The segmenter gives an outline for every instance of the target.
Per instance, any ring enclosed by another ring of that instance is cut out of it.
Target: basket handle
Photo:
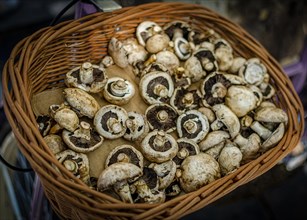
[[[100,11],[103,12],[103,9],[97,4],[95,0],[71,0],[57,15],[52,21],[50,24],[50,26],[54,26],[65,13],[72,7],[77,3],[80,1],[81,2],[91,4],[98,10],[96,11]]]

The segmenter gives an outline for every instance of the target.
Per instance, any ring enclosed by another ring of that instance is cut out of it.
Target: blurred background
[[[307,103],[307,87],[306,83],[307,67],[307,2],[303,0],[260,0],[256,1],[234,0],[195,0],[193,1],[176,1],[200,4],[210,8],[242,26],[264,46],[283,67],[286,73],[292,81],[306,109]],[[271,170],[255,180],[241,187],[219,200],[201,210],[183,218],[185,219],[263,219],[272,220],[295,219],[307,219],[307,214],[305,210],[307,202],[307,135],[305,131],[301,142],[293,152]],[[65,12],[59,19],[55,19],[64,8],[73,1],[65,0],[0,0],[0,74],[13,48],[18,42],[36,31],[53,23],[76,18],[99,10],[104,11],[111,11],[118,8],[153,2],[148,0],[144,1],[129,0],[115,1],[104,0],[88,1],[79,1]],[[57,219],[45,197],[34,172],[27,172],[15,171],[0,162],[0,219]],[[15,139],[11,132],[3,110],[2,92],[0,83],[0,153],[7,161],[18,167],[29,168],[29,164],[18,150]]]

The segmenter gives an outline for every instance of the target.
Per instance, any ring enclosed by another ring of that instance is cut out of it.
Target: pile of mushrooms
[[[89,164],[86,154],[103,146],[104,139],[124,139],[131,143],[116,146],[109,152],[101,173],[94,188],[102,192],[112,191],[122,201],[130,203],[159,203],[178,195],[196,190],[234,171],[243,164],[247,163],[278,144],[285,132],[288,119],[287,114],[273,103],[275,89],[270,83],[270,76],[264,64],[257,57],[249,58],[237,56],[229,42],[222,38],[213,30],[201,31],[182,21],[173,21],[162,26],[152,21],[144,21],[137,26],[135,36],[121,41],[113,36],[108,45],[108,54],[97,65],[86,62],[68,72],[65,80],[67,88],[64,89],[65,102],[60,105],[50,105],[50,115],[38,117],[37,121],[41,132],[51,150],[64,166],[83,181],[91,186]],[[139,83],[140,94],[147,107],[146,112],[140,112],[135,102],[135,111],[127,112],[124,105],[132,101],[136,90],[132,83],[124,77],[107,77],[106,69],[113,65],[123,68],[130,67]],[[108,105],[100,106],[92,95],[97,93],[107,101]]]

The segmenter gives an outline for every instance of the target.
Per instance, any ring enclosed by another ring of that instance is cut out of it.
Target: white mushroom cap
[[[67,88],[65,89],[64,90],[64,95],[66,100],[69,104],[71,106],[81,114],[90,118],[93,118],[97,111],[99,110],[100,106],[93,96],[82,90],[77,88]]]
[[[61,137],[62,136],[51,134],[48,135],[43,138],[53,154],[56,154],[65,150],[66,149],[64,145],[64,143]]]
[[[69,148],[77,152],[84,153],[92,152],[93,151],[99,148],[102,144],[104,139],[97,132],[92,129],[90,124],[84,121],[80,121],[80,127],[73,132],[67,131],[69,130],[65,130],[62,132],[62,136],[63,140]]]
[[[148,38],[148,40],[146,42],[146,50],[150,53],[155,54],[163,50],[169,46],[169,41],[170,41],[169,37],[165,34],[161,33],[163,34],[156,34]]]
[[[148,122],[145,117],[145,116],[139,113],[135,112],[128,112],[128,118],[126,121],[126,125],[127,129],[124,135],[124,138],[127,140],[136,141],[141,140],[146,136],[149,131],[149,127]]]
[[[245,58],[241,57],[235,57],[233,60],[232,64],[228,71],[233,74],[237,74],[240,68],[245,64],[246,60]]]
[[[225,140],[230,138],[230,137],[229,133],[225,131],[217,130],[218,131],[213,131],[208,133],[204,140],[202,140],[199,144],[200,149],[201,151],[205,151],[217,145],[222,142],[226,141]]]
[[[276,92],[274,88],[271,84],[264,82],[262,82],[259,86],[260,89],[263,95],[264,100],[265,99],[269,99],[273,97],[273,94],[274,96]]]
[[[283,137],[285,132],[285,127],[284,123],[280,123],[278,127],[272,133],[263,143],[260,147],[260,149],[262,152],[267,150],[271,148],[277,144]]]
[[[148,39],[148,38],[157,33],[158,33],[162,32],[162,28],[156,23],[151,21],[142,21],[138,26],[136,30],[136,36],[138,40],[139,44],[145,47],[146,42]]]
[[[122,43],[127,56],[128,62],[131,65],[133,65],[141,61],[145,61],[148,53],[147,52],[144,47],[139,44],[138,45],[137,39],[133,38],[126,38]]]
[[[238,147],[234,144],[230,142],[231,143],[226,143],[226,144],[222,150],[221,151],[218,160],[221,170],[222,175],[226,175],[234,171],[235,170],[239,167],[243,157],[242,153]]]
[[[220,178],[220,168],[218,162],[211,156],[207,154],[203,153],[199,153],[199,154],[188,157],[184,160],[181,166],[181,170],[182,170],[180,179],[180,185],[181,187],[186,193],[194,191],[210,183],[219,178]]]
[[[210,155],[211,156],[216,160],[218,160],[220,154],[222,149],[223,149],[225,145],[225,141],[223,141],[218,144],[204,151],[203,152]]]
[[[113,77],[109,79],[103,91],[103,95],[106,100],[112,104],[121,105],[127,104],[133,97],[135,93],[135,90],[133,84],[129,81],[120,77]]]
[[[126,68],[127,67],[129,63],[128,62],[127,53],[123,46],[123,43],[114,37],[113,36],[109,42],[108,47],[108,52],[113,59],[114,63],[118,66],[122,68]]]
[[[155,131],[150,132],[143,140],[141,144],[141,150],[145,158],[150,161],[153,162],[161,163],[169,160],[175,157],[178,151],[178,146],[176,141],[171,135],[166,133],[163,131],[159,131],[155,130]]]
[[[160,51],[160,52],[156,54],[156,62],[162,64],[164,66],[172,73],[180,66],[180,62],[176,55],[172,52],[168,51]]]
[[[244,137],[240,134],[239,133],[233,141],[239,146],[243,156],[242,160],[245,161],[251,159],[252,159],[257,155],[257,151],[258,153],[260,147],[261,141],[260,137],[255,133],[253,133],[247,138]]]
[[[128,202],[133,203],[133,201],[131,197],[130,190],[127,181],[131,179],[134,179],[142,175],[142,169],[135,165],[131,163],[119,162],[117,162],[104,169],[100,175],[97,182],[97,186],[98,190],[103,191],[109,189],[113,187],[117,193],[121,198],[124,202]]]
[[[275,107],[264,107],[257,109],[257,110],[254,116],[254,119],[261,122],[267,122],[280,123],[284,122],[285,124],[288,120],[288,117],[286,113],[282,109]]]
[[[51,105],[49,109],[51,115],[57,123],[61,128],[64,128],[72,132],[78,128],[79,123],[79,119],[76,113],[68,107],[67,106]]]
[[[207,117],[198,111],[196,110],[191,110],[187,111],[178,117],[177,122],[177,131],[180,138],[183,137],[190,139],[197,143],[204,139],[206,136],[209,130],[209,123]]]
[[[201,107],[197,110],[206,116],[210,124],[211,123],[214,121],[215,121],[215,113],[209,108],[205,107]]]
[[[240,129],[240,122],[237,116],[232,112],[230,108],[223,104],[217,104],[212,107],[212,109],[215,113],[217,118],[217,120],[221,121],[227,128],[231,138],[233,138],[239,133]]]
[[[257,98],[251,89],[245,86],[237,85],[233,85],[228,88],[227,94],[225,98],[225,104],[239,117],[245,116],[245,115],[251,111],[256,108],[257,100]]]
[[[99,134],[104,137],[110,139],[115,139],[120,137],[124,135],[126,131],[126,125],[125,123],[128,117],[126,110],[118,106],[112,105],[107,105],[103,107],[102,107],[96,114],[93,121],[96,129]]]
[[[176,165],[174,161],[170,160],[159,164],[155,163],[151,163],[148,168],[152,168],[157,174],[159,182],[159,186],[158,189],[161,190],[165,189],[166,188],[171,184],[175,177],[176,171]]]
[[[190,78],[191,78],[192,82],[197,82],[201,79],[205,77],[207,73],[203,69],[201,63],[197,57],[193,56],[192,56],[186,60],[184,64],[185,74],[187,76]]]
[[[250,59],[240,68],[239,72],[239,76],[241,76],[248,84],[255,85],[257,86],[261,84],[265,78],[265,75],[267,75],[267,71],[265,66],[262,63],[261,64],[259,59]]]
[[[173,93],[174,89],[174,85],[171,77],[168,73],[164,72],[151,72],[143,76],[139,84],[140,90],[142,97],[146,103],[151,104],[166,102],[169,100]]]

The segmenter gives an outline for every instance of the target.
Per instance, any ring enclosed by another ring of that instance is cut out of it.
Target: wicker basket
[[[77,20],[64,22],[52,27],[47,27],[40,30],[18,43],[13,50],[3,70],[3,89],[6,114],[15,135],[19,143],[19,148],[28,160],[40,178],[46,194],[55,212],[63,219],[177,219],[200,209],[225,195],[240,186],[263,174],[275,165],[293,149],[301,138],[303,127],[303,108],[299,98],[291,82],[275,59],[264,49],[262,45],[237,25],[212,11],[199,5],[176,3],[151,3],[122,9],[109,13],[96,13]],[[277,146],[256,159],[241,167],[235,172],[213,182],[196,191],[177,197],[162,204],[126,204],[107,195],[93,190],[88,187],[59,164],[46,145],[37,128],[35,118],[30,104],[31,96],[54,86],[64,87],[63,79],[67,71],[85,61],[98,63],[107,51],[107,44],[110,39],[114,35],[122,39],[133,35],[136,27],[142,20],[152,20],[162,25],[176,19],[186,21],[199,28],[206,27],[212,28],[232,44],[236,54],[247,58],[256,56],[260,58],[266,66],[271,76],[271,82],[277,90],[276,104],[287,112],[289,119],[285,136]],[[56,171],[54,166],[58,167],[62,174]]]

